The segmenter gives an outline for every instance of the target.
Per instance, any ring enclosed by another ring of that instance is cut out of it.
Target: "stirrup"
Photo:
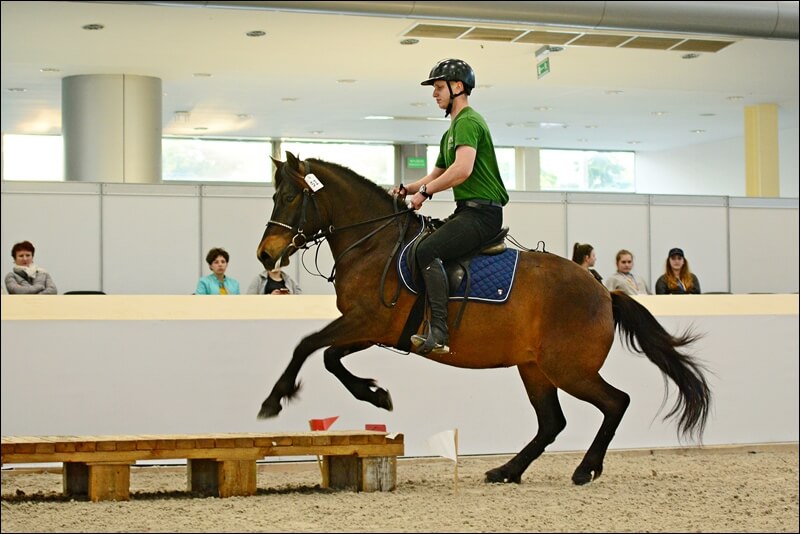
[[[436,343],[431,349],[423,351],[421,349],[427,341],[427,337],[416,334],[411,336],[411,341],[414,352],[420,355],[426,355],[430,353],[435,354],[446,354],[450,352],[449,346],[446,344]]]

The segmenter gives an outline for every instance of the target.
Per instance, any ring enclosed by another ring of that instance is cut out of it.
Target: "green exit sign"
[[[407,169],[427,169],[426,157],[407,157]]]
[[[541,61],[537,65],[537,78],[540,79],[550,72],[550,64],[549,57],[548,57]]]

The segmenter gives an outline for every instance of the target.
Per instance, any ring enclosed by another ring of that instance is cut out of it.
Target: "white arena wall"
[[[333,296],[296,295],[278,298],[123,295],[95,296],[38,296],[2,295],[2,436],[79,435],[307,431],[309,419],[340,416],[333,429],[363,429],[366,423],[385,423],[388,431],[405,433],[406,456],[431,456],[425,440],[441,430],[458,428],[460,454],[514,453],[534,436],[538,424],[515,369],[467,370],[435,363],[418,356],[375,348],[344,358],[344,364],[356,375],[374,378],[393,395],[394,411],[387,412],[353,398],[323,364],[321,351],[310,356],[300,373],[303,386],[298,399],[287,404],[277,418],[264,421],[255,419],[261,404],[288,363],[297,342],[338,316]],[[708,367],[713,400],[703,445],[798,442],[798,294],[788,295],[752,295],[644,296],[636,297],[674,334],[690,326],[705,334],[693,351]],[[661,373],[650,361],[623,348],[617,339],[601,372],[606,381],[630,394],[632,402],[610,447],[614,449],[692,446],[698,443],[678,440],[673,421],[661,421],[675,399],[675,387],[670,383],[670,397],[662,407],[665,389]],[[568,425],[548,451],[584,451],[600,426],[601,415],[593,406],[559,393]]]

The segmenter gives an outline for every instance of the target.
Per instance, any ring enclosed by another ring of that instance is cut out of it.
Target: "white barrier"
[[[2,435],[189,434],[231,432],[287,432],[307,430],[308,419],[339,415],[335,429],[363,429],[366,423],[386,423],[388,431],[406,434],[406,456],[430,456],[425,439],[442,429],[458,428],[461,454],[517,453],[533,436],[538,425],[515,369],[467,370],[437,364],[415,355],[374,348],[347,357],[342,361],[355,375],[374,378],[393,395],[394,412],[387,412],[355,399],[324,368],[320,352],[311,355],[299,375],[304,385],[297,400],[290,402],[276,419],[256,420],[257,410],[286,366],[298,341],[338,316],[333,296],[233,297],[114,295],[100,296],[2,296]],[[710,445],[798,441],[798,295],[638,296],[671,333],[692,325],[706,334],[696,347],[697,355],[709,365],[713,404],[703,443]],[[660,413],[664,392],[662,376],[654,364],[622,347],[617,340],[601,373],[607,381],[631,395],[631,405],[611,445],[612,449],[679,446],[674,423],[661,421],[675,397],[675,389]],[[594,407],[561,393],[561,399],[568,425],[548,451],[586,450],[600,425],[600,414]]]

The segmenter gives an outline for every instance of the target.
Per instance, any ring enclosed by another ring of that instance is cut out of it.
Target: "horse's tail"
[[[711,392],[703,373],[705,368],[691,356],[678,350],[689,345],[698,340],[702,336],[688,330],[677,338],[666,331],[652,314],[641,304],[626,294],[616,291],[611,291],[614,324],[619,330],[625,345],[631,350],[647,356],[663,373],[674,381],[679,391],[679,397],[665,419],[678,415],[678,427],[681,434],[701,438],[707,421],[711,399]]]

